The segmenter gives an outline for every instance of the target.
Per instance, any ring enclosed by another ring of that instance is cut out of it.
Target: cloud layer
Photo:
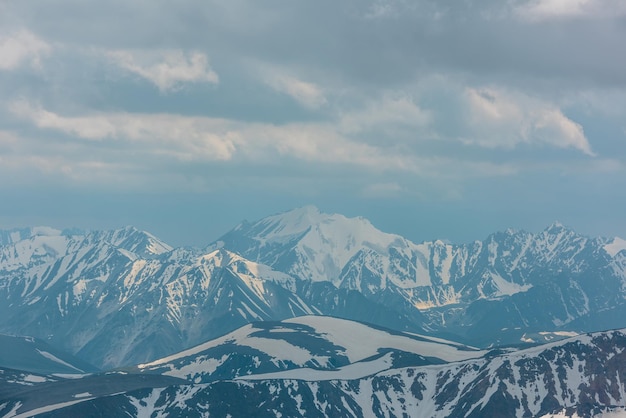
[[[516,200],[517,193],[545,208],[567,180],[583,185],[553,204],[565,213],[582,201],[598,201],[600,206],[619,206],[626,179],[626,57],[622,45],[626,35],[626,2],[621,0],[528,0],[444,3],[431,0],[322,0],[318,2],[190,1],[177,4],[163,1],[108,2],[95,5],[63,0],[54,3],[0,2],[0,88],[3,92],[0,105],[0,173],[7,179],[2,190],[46,190],[82,188],[106,190],[203,193],[221,188],[239,197],[245,191],[276,193],[282,198],[307,195],[330,201],[347,200],[372,202],[475,203],[478,212],[491,210],[486,202]]]

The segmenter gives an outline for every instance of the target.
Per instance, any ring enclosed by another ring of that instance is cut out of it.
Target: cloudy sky
[[[400,233],[416,241],[441,238],[464,243],[510,227],[538,232],[556,219],[584,234],[626,237],[626,0],[513,0],[503,1],[379,0],[193,0],[171,1],[0,0],[0,191],[0,228],[43,224],[57,227],[112,228],[131,224],[150,231],[174,245],[206,245],[243,219],[252,220],[310,203],[325,211],[365,216],[383,230]]]

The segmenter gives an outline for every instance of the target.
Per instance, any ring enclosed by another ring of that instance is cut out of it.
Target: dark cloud
[[[62,0],[53,2],[15,2],[10,7],[23,23],[48,39],[86,47],[123,48],[199,48],[216,57],[242,56],[305,68],[318,68],[326,72],[339,74],[343,79],[356,79],[375,84],[400,83],[410,80],[420,71],[442,71],[465,72],[481,77],[504,75],[575,79],[582,82],[624,86],[626,58],[622,40],[626,34],[623,18],[603,16],[598,18],[527,21],[515,13],[515,5],[465,2],[370,2],[344,1],[296,2],[273,1],[260,3],[252,1],[208,2],[185,1],[173,3],[164,1],[109,2],[99,3]],[[370,16],[377,5],[385,4],[390,11],[380,16]]]

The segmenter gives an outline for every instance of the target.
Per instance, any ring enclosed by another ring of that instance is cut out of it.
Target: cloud
[[[231,125],[226,121],[218,119],[186,117],[164,114],[103,113],[84,116],[63,116],[23,101],[17,101],[10,106],[10,110],[16,115],[31,122],[39,128],[56,130],[78,138],[93,141],[113,140],[122,143],[138,142],[145,146],[148,153],[168,155],[183,160],[230,160],[236,148],[229,130]]]
[[[253,161],[276,162],[276,155],[310,162],[336,164],[340,163],[380,170],[395,170],[414,171],[419,169],[411,157],[384,151],[377,147],[353,141],[341,135],[331,125],[319,124],[293,123],[282,125],[260,123],[249,123],[209,117],[194,117],[166,114],[103,113],[85,116],[63,116],[22,101],[11,104],[10,109],[16,115],[31,122],[39,128],[56,130],[89,141],[113,140],[122,143],[139,143],[146,147],[144,152],[161,155],[185,161],[228,161],[237,158]]]
[[[585,8],[587,6],[591,3],[591,0],[533,0],[520,7],[518,11],[521,15],[530,19],[538,19],[536,20],[555,18],[580,16],[584,14]]]
[[[317,109],[326,104],[327,100],[321,88],[313,83],[304,81],[294,77],[281,73],[276,70],[266,70],[264,78],[266,83],[275,90],[281,93],[286,94],[299,103],[304,106],[311,109]]]
[[[165,92],[178,88],[184,83],[202,82],[215,84],[219,83],[219,76],[210,68],[207,55],[200,52],[186,52],[179,50],[142,51],[118,50],[106,53],[116,65],[149,81],[158,87],[160,91]]]
[[[463,135],[463,141],[470,144],[474,144],[490,148],[512,148],[521,143],[540,143],[547,144],[561,148],[573,148],[591,156],[595,155],[581,125],[566,117],[558,107],[544,101],[516,92],[509,92],[502,89],[490,88],[477,89],[473,88],[466,88],[464,97],[467,108],[467,134]]]
[[[375,172],[409,172],[418,175],[422,170],[422,163],[416,156],[403,154],[397,150],[384,148],[380,146],[366,144],[349,138],[338,132],[335,126],[328,124],[304,123],[294,123],[285,125],[255,124],[247,125],[240,134],[242,149],[249,158],[258,159],[261,155],[275,161],[276,153],[282,158],[294,158],[298,160],[314,163],[348,167],[356,167]]]
[[[100,116],[86,117],[64,117],[44,109],[39,106],[35,106],[24,100],[19,100],[10,104],[9,108],[12,113],[21,118],[31,120],[38,128],[53,129],[58,130],[84,139],[95,140],[100,140],[106,138],[112,138],[116,136],[118,129],[113,121],[109,118]]]
[[[532,21],[537,21],[574,18],[584,18],[613,17],[626,14],[626,1],[622,0],[531,0],[515,8],[515,12],[522,18]]]
[[[51,52],[52,48],[49,44],[39,38],[31,32],[25,30],[21,30],[9,35],[0,37],[0,70],[14,70],[25,64],[29,63],[32,67],[39,68],[41,64],[41,58],[47,55]]]
[[[431,123],[432,119],[432,112],[422,108],[416,104],[413,98],[407,94],[398,94],[388,93],[378,100],[370,100],[362,109],[355,109],[341,114],[339,118],[339,124],[343,132],[352,133],[357,133],[367,131],[378,128],[388,128],[393,126],[416,127],[424,127]]]

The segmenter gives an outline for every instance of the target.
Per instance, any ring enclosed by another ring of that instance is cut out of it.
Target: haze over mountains
[[[323,414],[396,416],[427,405],[433,416],[464,416],[504,405],[510,416],[555,413],[565,408],[585,414],[606,407],[624,407],[626,368],[618,360],[624,337],[621,331],[580,338],[577,334],[626,327],[626,241],[619,238],[588,238],[556,222],[539,233],[508,230],[469,244],[454,244],[441,241],[414,243],[400,236],[379,231],[367,219],[322,213],[314,207],[305,207],[252,222],[243,222],[203,249],[173,248],[149,233],[130,227],[112,231],[62,231],[41,227],[0,232],[0,333],[36,337],[103,370],[126,367],[124,374],[90,376],[98,390],[80,399],[74,411],[110,411],[135,414],[152,404],[152,411],[189,416],[232,409],[242,416],[260,405],[252,401],[239,409],[229,402],[251,388],[268,392],[274,403],[263,412],[275,416],[281,404],[295,415]],[[18,415],[47,405],[21,394],[20,386],[9,385],[3,410]],[[78,385],[46,371],[32,383],[51,385],[49,390],[70,402]],[[550,342],[570,336],[574,340],[529,351],[486,351],[498,346]],[[610,362],[614,376],[592,384],[595,369]],[[529,390],[537,391],[539,375],[546,382],[545,391],[531,399]],[[122,395],[110,396],[114,386],[127,388]],[[215,391],[230,394],[216,404]],[[583,358],[583,352],[595,356],[594,364]],[[212,406],[204,412],[197,408],[208,401]],[[20,369],[7,360],[5,370]],[[538,371],[530,377],[529,364]],[[295,406],[285,399],[300,399]],[[396,395],[380,396],[389,389]]]

